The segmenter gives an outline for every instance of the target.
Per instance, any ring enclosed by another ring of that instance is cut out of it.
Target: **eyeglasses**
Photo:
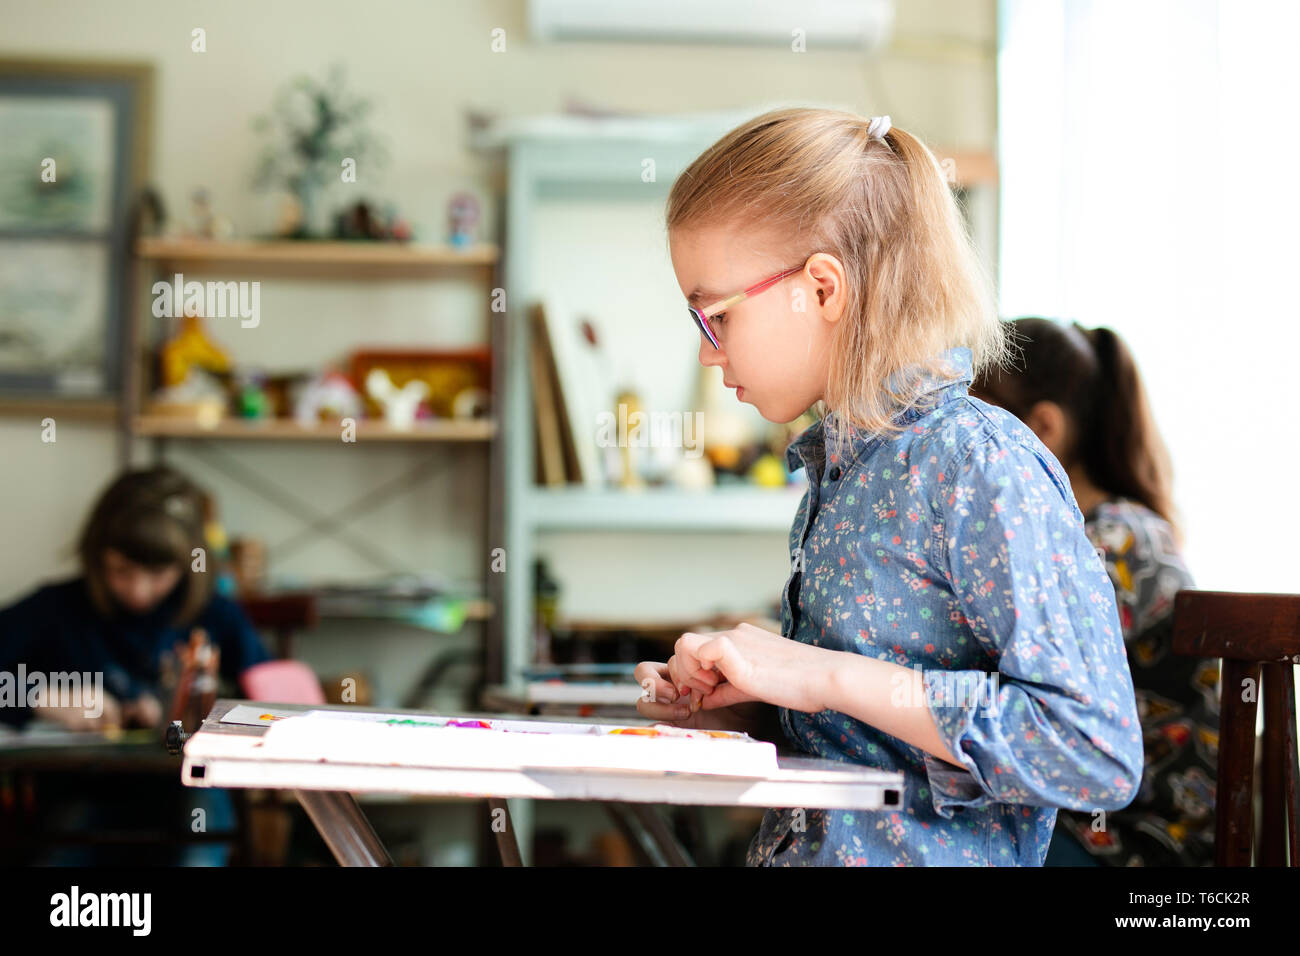
[[[805,263],[777,274],[745,289],[740,292],[723,299],[702,310],[688,305],[688,309],[696,326],[716,349],[721,348],[709,322],[709,318],[746,299],[768,289],[782,279],[802,270],[806,264],[806,259]]]

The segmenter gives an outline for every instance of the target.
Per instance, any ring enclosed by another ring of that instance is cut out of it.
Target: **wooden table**
[[[98,775],[118,781],[151,777],[177,779],[181,768],[181,759],[168,753],[158,730],[131,730],[112,736],[93,731],[81,732],[39,728],[25,732],[0,736],[0,836],[0,848],[12,853],[50,846],[79,845],[163,844],[176,847],[211,842],[241,845],[246,834],[242,830],[209,832],[171,831],[157,827],[148,830],[88,829],[46,831],[38,828],[34,801],[39,801],[40,781],[52,775]]]

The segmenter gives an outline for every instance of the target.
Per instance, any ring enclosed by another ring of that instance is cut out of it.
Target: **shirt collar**
[[[913,365],[890,378],[891,385],[919,377],[923,384],[919,395],[933,395],[929,407],[910,406],[892,419],[902,425],[918,418],[954,394],[966,394],[973,378],[971,349],[963,346],[949,349],[941,353],[942,365],[939,374],[931,373],[922,365]],[[873,440],[873,436],[858,429],[853,430],[850,446],[841,455],[831,445],[825,419],[821,419],[808,428],[790,443],[786,451],[786,462],[791,473],[805,466],[809,455],[815,455],[819,461],[836,460],[853,460]]]

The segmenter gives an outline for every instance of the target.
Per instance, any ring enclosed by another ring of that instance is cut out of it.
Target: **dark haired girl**
[[[237,604],[213,592],[213,573],[196,569],[196,549],[204,548],[204,494],[181,473],[165,467],[125,472],[105,491],[93,507],[77,544],[82,573],[71,580],[45,585],[0,613],[0,668],[12,671],[21,661],[29,672],[103,672],[106,697],[105,722],[155,726],[163,716],[156,695],[164,656],[188,638],[192,627],[201,627],[220,652],[222,676],[234,682],[243,670],[270,657]],[[0,708],[0,721],[20,726],[33,716],[27,707]],[[75,721],[80,708],[50,708],[48,716],[66,723]]]
[[[16,706],[0,707],[0,722],[21,728],[37,714],[71,729],[106,729],[131,726],[158,727],[163,719],[161,679],[165,658],[198,627],[219,650],[221,677],[233,683],[245,669],[270,658],[238,604],[213,592],[212,577],[197,550],[205,547],[205,496],[182,474],[165,466],[123,473],[104,491],[92,509],[76,546],[82,573],[70,579],[44,586],[0,612],[0,672],[35,674],[93,674],[103,693],[75,700],[16,701]],[[159,806],[175,804],[180,797],[189,808],[218,798],[181,788],[178,780],[166,780],[165,792],[157,780],[104,788],[102,778],[86,777],[73,782],[63,795],[78,802],[78,812],[62,814],[80,824],[111,821],[117,826],[133,815],[157,826]],[[152,861],[137,848],[126,858],[132,862],[166,862],[165,854]],[[64,856],[53,862],[88,862],[86,856]],[[55,783],[45,787],[46,803],[54,803]],[[101,851],[90,862],[110,862]]]
[[[970,395],[1007,409],[1028,425],[1064,467],[1085,521],[1085,530],[1100,554],[1114,585],[1144,736],[1144,777],[1138,797],[1127,807],[1101,815],[1061,810],[1045,865],[1209,865],[1213,862],[1214,802],[1218,726],[1218,660],[1178,656],[1171,650],[1173,595],[1195,584],[1180,554],[1182,537],[1172,500],[1170,460],[1154,423],[1134,358],[1118,335],[1104,327],[1091,329],[1041,318],[1021,318],[1009,324],[1022,357],[1012,371],[989,370],[971,385]]]

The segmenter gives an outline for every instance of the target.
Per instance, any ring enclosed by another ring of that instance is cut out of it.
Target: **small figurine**
[[[473,419],[487,417],[490,413],[490,394],[486,389],[475,386],[468,386],[456,393],[452,400],[452,417],[459,419]]]
[[[336,421],[346,417],[357,419],[361,418],[362,406],[361,399],[352,383],[341,373],[331,370],[321,374],[303,388],[295,404],[295,419],[301,426],[310,427],[322,421]]]
[[[179,385],[188,379],[192,368],[197,367],[215,374],[224,374],[230,370],[231,364],[228,355],[209,338],[200,317],[191,306],[182,319],[178,332],[161,347],[162,383],[165,387]]]
[[[201,187],[192,192],[191,224],[193,237],[218,240],[227,240],[234,234],[233,225],[229,219],[214,212],[211,207],[209,190]]]
[[[274,231],[275,237],[281,239],[300,238],[303,234],[305,229],[303,204],[297,196],[290,194],[285,194],[282,198],[277,222]]]
[[[268,416],[270,403],[266,388],[266,377],[264,373],[254,370],[244,370],[236,374],[236,405],[237,413],[241,418],[252,419],[260,419]]]
[[[395,386],[387,372],[379,368],[374,368],[368,374],[365,382],[367,394],[383,408],[386,422],[394,429],[407,430],[413,427],[418,406],[429,394],[430,389],[427,383],[418,379],[410,379],[400,390]]]
[[[139,193],[132,213],[131,234],[140,237],[153,237],[163,235],[166,222],[166,211],[159,192],[151,186],[146,186]]]
[[[365,201],[359,201],[337,215],[335,229],[336,238],[348,240],[381,240],[386,238],[387,231],[382,221]]]
[[[384,215],[385,221],[388,225],[388,234],[390,239],[399,242],[407,242],[412,238],[413,232],[411,225],[407,220],[399,218],[395,207],[392,203],[385,204]]]
[[[203,496],[203,531],[208,554],[208,572],[215,574],[215,592],[225,597],[233,597],[235,593],[235,579],[230,567],[230,549],[228,536],[216,513],[215,499],[208,495]]]
[[[761,455],[755,460],[748,473],[751,481],[761,487],[782,488],[786,483],[786,467],[777,456],[769,452]]]
[[[453,196],[448,205],[448,210],[451,230],[450,243],[457,248],[466,248],[474,243],[474,232],[480,217],[480,207],[477,199],[471,193],[461,192]]]
[[[641,450],[633,445],[632,441],[620,441],[621,475],[619,487],[626,489],[638,489],[644,487],[646,483],[642,476],[640,467],[643,457]],[[637,392],[631,388],[623,388],[616,397],[616,418],[622,422],[629,422],[642,414],[641,400]]]

